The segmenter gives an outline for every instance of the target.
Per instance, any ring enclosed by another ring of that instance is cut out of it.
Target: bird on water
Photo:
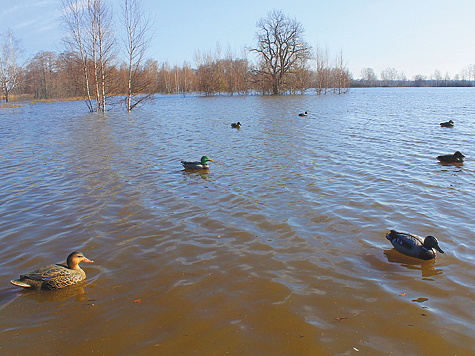
[[[231,127],[234,128],[239,128],[237,129],[241,128],[241,123],[239,122],[235,123],[231,123]]]
[[[306,117],[307,115],[307,111],[303,112],[305,113],[299,113],[299,116],[302,117]]]
[[[438,156],[437,158],[440,162],[455,163],[463,163],[464,161],[465,156],[459,151],[457,151],[453,154],[443,155]]]
[[[46,266],[29,273],[21,275],[19,279],[11,280],[11,283],[20,287],[41,290],[53,290],[66,287],[70,285],[76,284],[82,281],[86,278],[85,272],[79,267],[79,263],[82,262],[93,263],[93,261],[85,257],[81,252],[77,251],[73,252],[67,257],[66,264],[55,264]]]
[[[454,122],[451,120],[447,121],[449,122],[444,122],[440,123],[440,126],[443,127],[454,127]]]
[[[437,238],[431,235],[424,237],[408,233],[403,233],[392,230],[386,234],[386,238],[391,242],[395,250],[405,255],[424,260],[429,260],[434,259],[437,255],[437,251],[444,254],[444,252],[439,246]]]
[[[200,170],[209,168],[208,161],[214,161],[206,156],[202,156],[200,161],[181,161],[182,164],[185,169]]]

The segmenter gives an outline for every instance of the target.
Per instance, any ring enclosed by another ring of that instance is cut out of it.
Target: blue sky
[[[437,69],[444,75],[447,71],[451,77],[460,72],[464,66],[475,64],[475,0],[296,0],[292,2],[280,0],[240,0],[236,1],[216,0],[178,0],[172,1],[142,0],[143,7],[155,17],[154,31],[155,35],[148,56],[161,62],[167,61],[172,65],[182,65],[185,60],[194,65],[194,55],[198,50],[202,52],[215,52],[218,43],[223,54],[229,49],[239,57],[246,46],[253,46],[255,42],[256,22],[272,10],[281,10],[287,15],[300,21],[306,30],[306,40],[314,47],[327,48],[333,57],[341,50],[348,67],[356,79],[360,76],[362,68],[371,67],[378,76],[383,69],[390,67],[404,73],[410,79],[417,74],[429,76]],[[60,22],[61,0],[1,0],[3,4],[0,8],[0,33],[12,29],[16,37],[20,39],[27,54],[31,56],[41,50],[62,52],[63,48],[60,40],[62,36]],[[121,0],[111,0],[116,15],[120,14]]]

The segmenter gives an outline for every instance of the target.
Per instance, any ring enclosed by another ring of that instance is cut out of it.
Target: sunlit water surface
[[[474,173],[475,89],[396,89],[355,89],[345,95],[261,97],[201,97],[163,96],[128,115],[117,108],[104,115],[86,113],[84,102],[54,103],[23,103],[21,107],[0,108],[0,250],[0,355],[155,355],[357,355],[473,355],[475,351],[475,256],[472,219],[475,214]],[[41,266],[62,261],[71,251],[80,250],[96,264],[82,264],[88,278],[84,284],[52,292],[22,292],[8,281]],[[394,251],[384,235],[392,228],[421,235],[436,235],[445,254],[430,262],[411,259]],[[209,172],[184,172],[179,160],[197,160],[204,154],[213,159]],[[458,151],[467,156],[463,166],[441,165],[435,156]],[[440,128],[440,121],[455,120],[455,128]],[[229,126],[235,121],[243,123],[240,131]],[[297,115],[308,110],[306,119]]]

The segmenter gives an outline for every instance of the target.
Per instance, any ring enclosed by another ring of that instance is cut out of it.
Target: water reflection
[[[61,289],[55,290],[49,290],[45,291],[24,289],[19,291],[18,294],[26,298],[31,299],[39,303],[62,302],[74,297],[76,301],[81,301],[88,300],[88,296],[85,291],[85,284],[83,283],[80,285],[74,285],[66,287]]]
[[[452,167],[459,168],[459,169],[455,171],[460,172],[461,172],[464,164],[464,162],[443,162],[439,161],[438,164],[442,166],[447,166]]]
[[[436,261],[435,259],[429,261],[419,260],[415,258],[409,257],[402,254],[393,249],[383,251],[389,263],[398,263],[402,266],[408,269],[413,270],[420,270],[423,278],[427,278],[443,274],[442,269],[434,268]]]
[[[210,170],[208,169],[203,169],[199,170],[193,169],[188,169],[186,168],[182,170],[182,172],[184,177],[200,176],[203,179],[209,179]]]

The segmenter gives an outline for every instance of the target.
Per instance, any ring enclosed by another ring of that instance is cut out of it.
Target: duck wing
[[[20,276],[20,281],[33,287],[39,287],[44,290],[52,290],[65,287],[72,284],[76,284],[86,278],[84,271],[82,269],[72,270],[63,265],[57,264],[55,265],[50,265],[26,274]]]
[[[396,232],[395,230],[391,230],[386,236],[388,240],[390,240],[394,247],[395,244],[399,245],[405,249],[410,250],[414,249],[417,246],[422,246],[423,242],[423,239],[419,236],[407,233]]]
[[[191,161],[181,161],[182,164],[184,168],[191,169],[201,169],[208,168],[208,165],[201,165],[203,164],[199,161],[189,162]]]

